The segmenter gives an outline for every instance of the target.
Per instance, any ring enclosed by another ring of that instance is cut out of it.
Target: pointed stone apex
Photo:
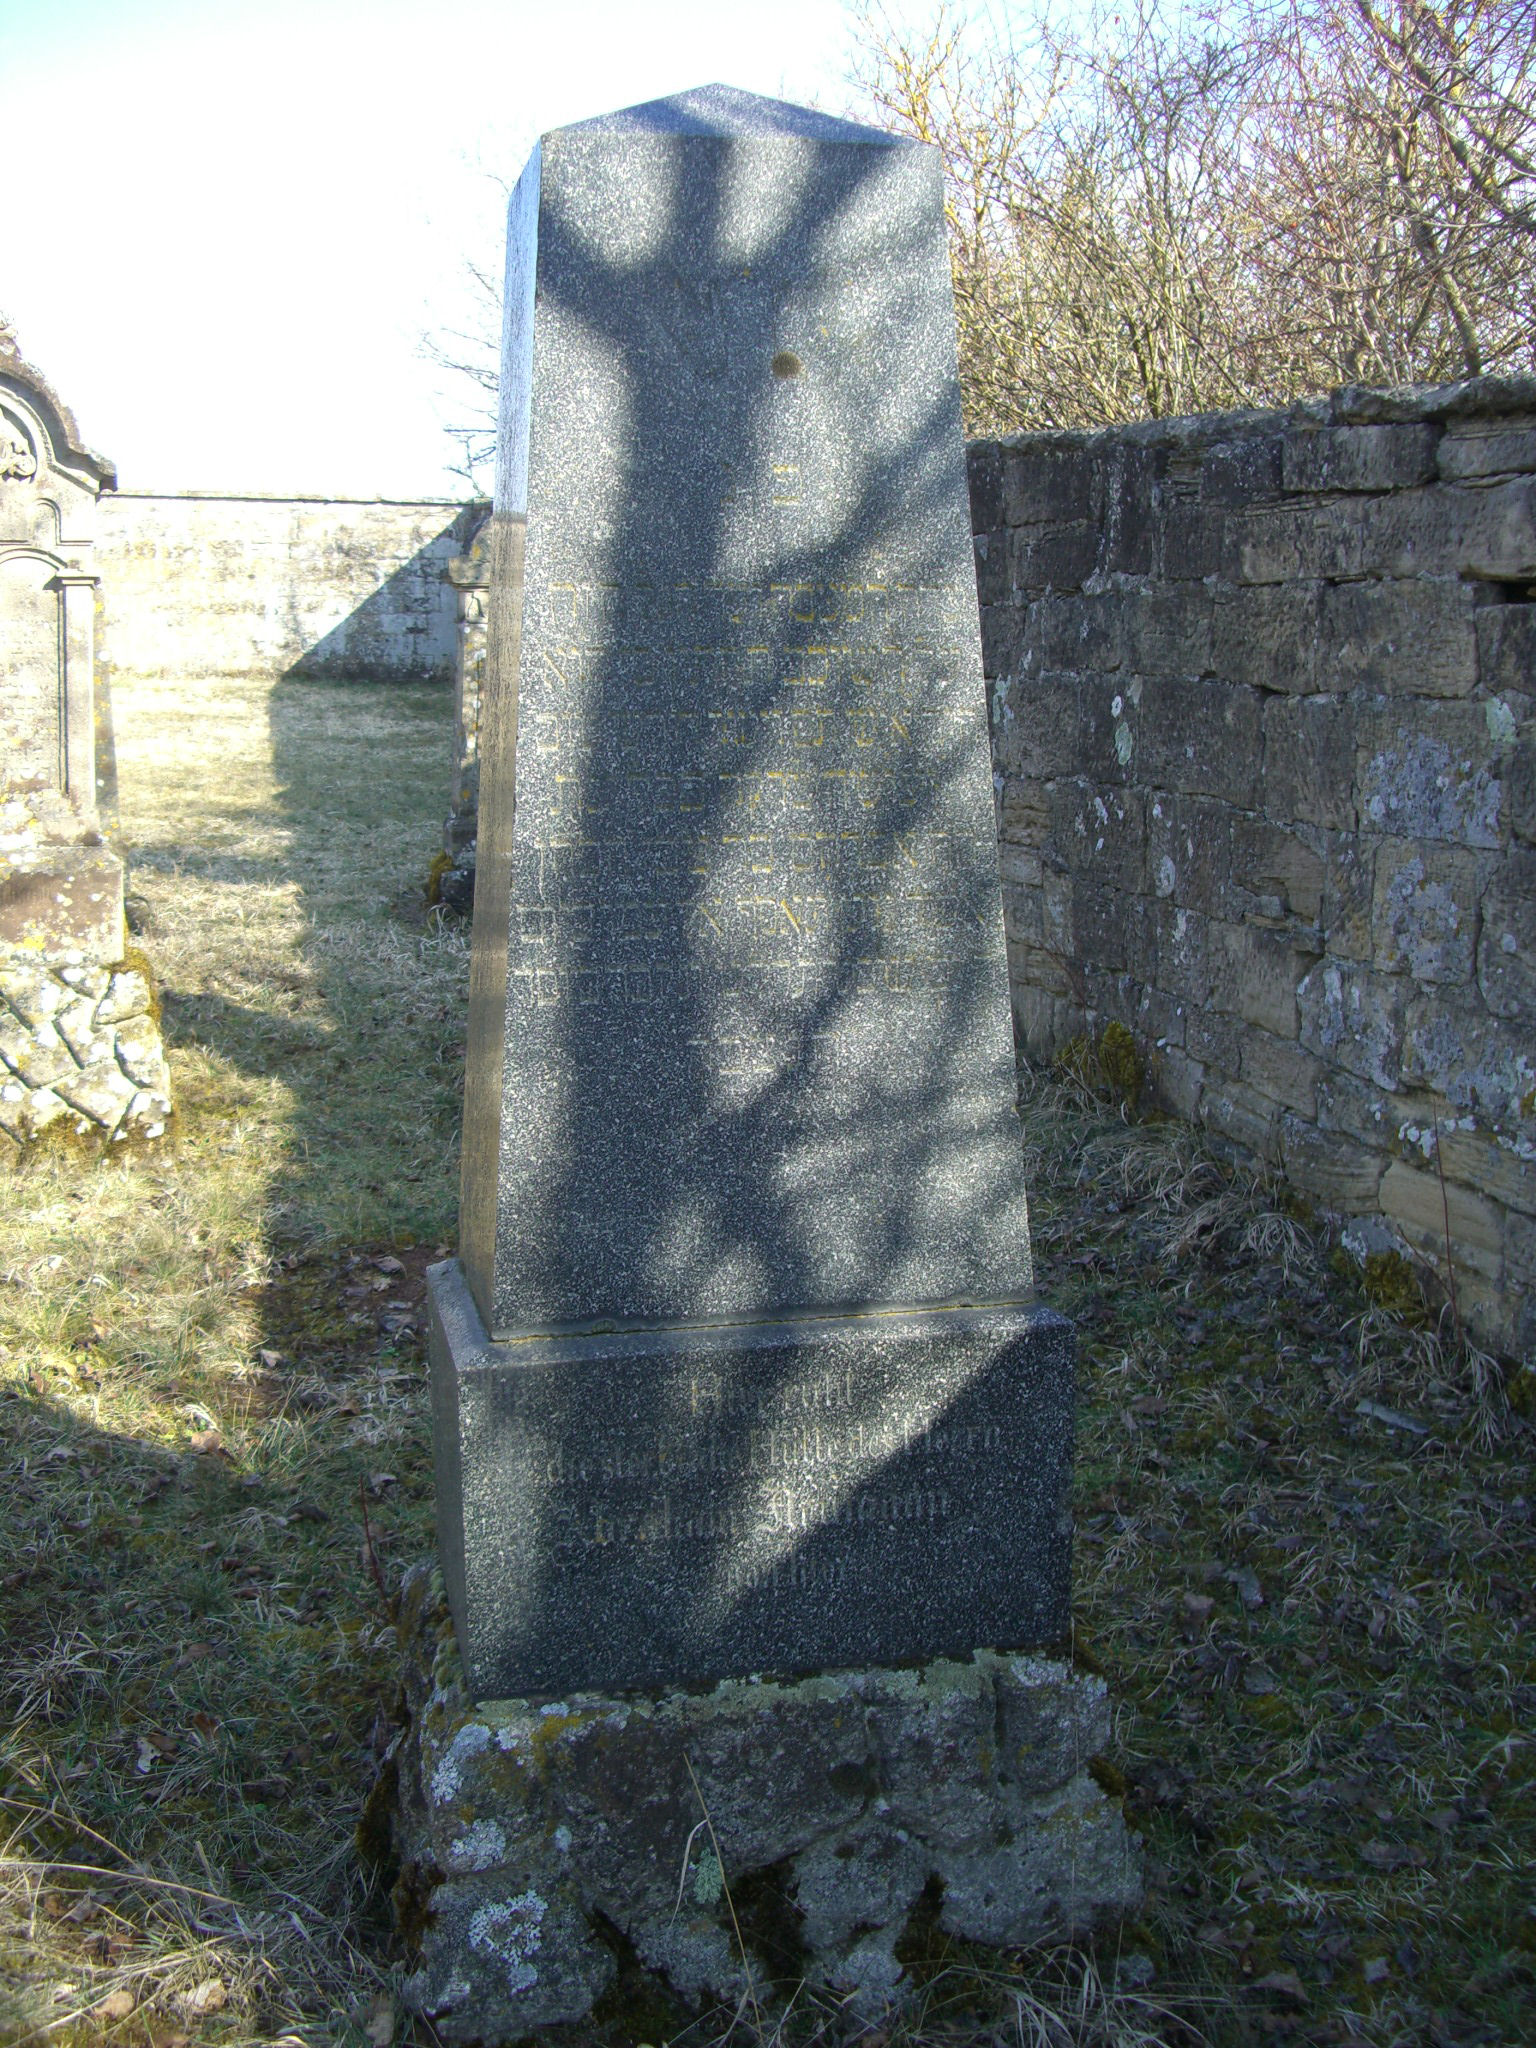
[[[800,140],[884,147],[912,146],[905,139],[871,126],[720,84],[712,84],[580,122],[555,132],[563,134],[681,135]]]

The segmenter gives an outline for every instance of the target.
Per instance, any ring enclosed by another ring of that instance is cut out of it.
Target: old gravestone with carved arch
[[[41,374],[23,360],[9,329],[0,327],[0,1156],[15,1157],[48,1132],[108,1140],[162,1135],[170,1112],[167,1071],[149,978],[125,946],[123,861],[103,837],[116,801],[111,725],[95,653],[97,498],[116,483],[112,465],[85,446],[70,413]]]

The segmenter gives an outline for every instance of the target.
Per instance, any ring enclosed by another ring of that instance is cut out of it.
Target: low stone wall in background
[[[1446,1278],[1447,1238],[1461,1310],[1486,1343],[1529,1360],[1536,1337],[1536,381],[1488,380],[1401,394],[1351,390],[1280,413],[1243,413],[972,444],[972,500],[999,804],[1005,909],[1017,1026],[1026,1048],[1044,1057],[1115,1020],[1136,1034],[1163,1104],[1284,1174],[1325,1209],[1353,1218],[1356,1249],[1405,1248]]]
[[[102,574],[101,658],[109,675],[197,679],[208,674],[349,676],[448,681],[454,676],[458,607],[445,571],[468,537],[469,510],[455,502],[357,500],[121,491],[101,501],[98,551]]]

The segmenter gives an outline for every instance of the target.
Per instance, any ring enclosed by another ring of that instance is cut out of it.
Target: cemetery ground
[[[357,2044],[429,2039],[400,2013],[373,1782],[393,1725],[391,1591],[432,1542],[422,1270],[452,1244],[467,942],[420,907],[446,779],[447,703],[434,689],[211,680],[197,693],[138,685],[116,696],[134,923],[159,976],[179,1119],[172,1144],[101,1159],[53,1149],[7,1182],[0,1261],[0,1746],[0,2042]],[[1496,2044],[1536,2035],[1536,1799],[1529,1390],[1425,1320],[1371,1302],[1280,1190],[1222,1167],[1190,1132],[1134,1116],[1092,1055],[1026,1082],[1025,1117],[1041,1287],[1081,1330],[1075,1654],[1107,1675],[1119,1705],[1113,1752],[1096,1767],[1145,1840],[1149,1887],[1142,1919],[1089,1948],[987,1960],[915,1928],[910,1959],[921,1997],[890,2027],[866,2027],[807,1993],[692,2022],[646,2003],[629,1973],[586,2040],[956,2042]],[[777,1962],[793,1980],[792,1925],[779,1921]]]

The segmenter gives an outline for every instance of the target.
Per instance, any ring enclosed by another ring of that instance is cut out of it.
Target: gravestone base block
[[[793,1316],[492,1341],[459,1262],[445,1261],[427,1273],[439,1553],[471,1690],[476,1697],[546,1695],[575,1686],[623,1688],[705,1683],[744,1671],[788,1675],[968,1653],[978,1641],[1034,1648],[1065,1642],[1069,1629],[1074,1330],[1064,1318],[1037,1303]]]
[[[835,1671],[795,1681],[725,1680],[705,1690],[569,1692],[556,1699],[471,1700],[440,1575],[423,1567],[408,1575],[399,1612],[406,1722],[394,1748],[398,1919],[414,1959],[404,1998],[447,2042],[515,2042],[546,2026],[584,2021],[615,1987],[622,1953],[689,2007],[738,1999],[749,1983],[765,2006],[801,1978],[868,2013],[900,2001],[906,1982],[896,1951],[912,1920],[936,1896],[942,1930],[990,1947],[1014,1948],[1085,1933],[1134,1909],[1141,1898],[1138,1847],[1088,1767],[1110,1734],[1104,1682],[1057,1659],[983,1651],[906,1668]],[[770,1923],[777,1953],[752,1947]]]

